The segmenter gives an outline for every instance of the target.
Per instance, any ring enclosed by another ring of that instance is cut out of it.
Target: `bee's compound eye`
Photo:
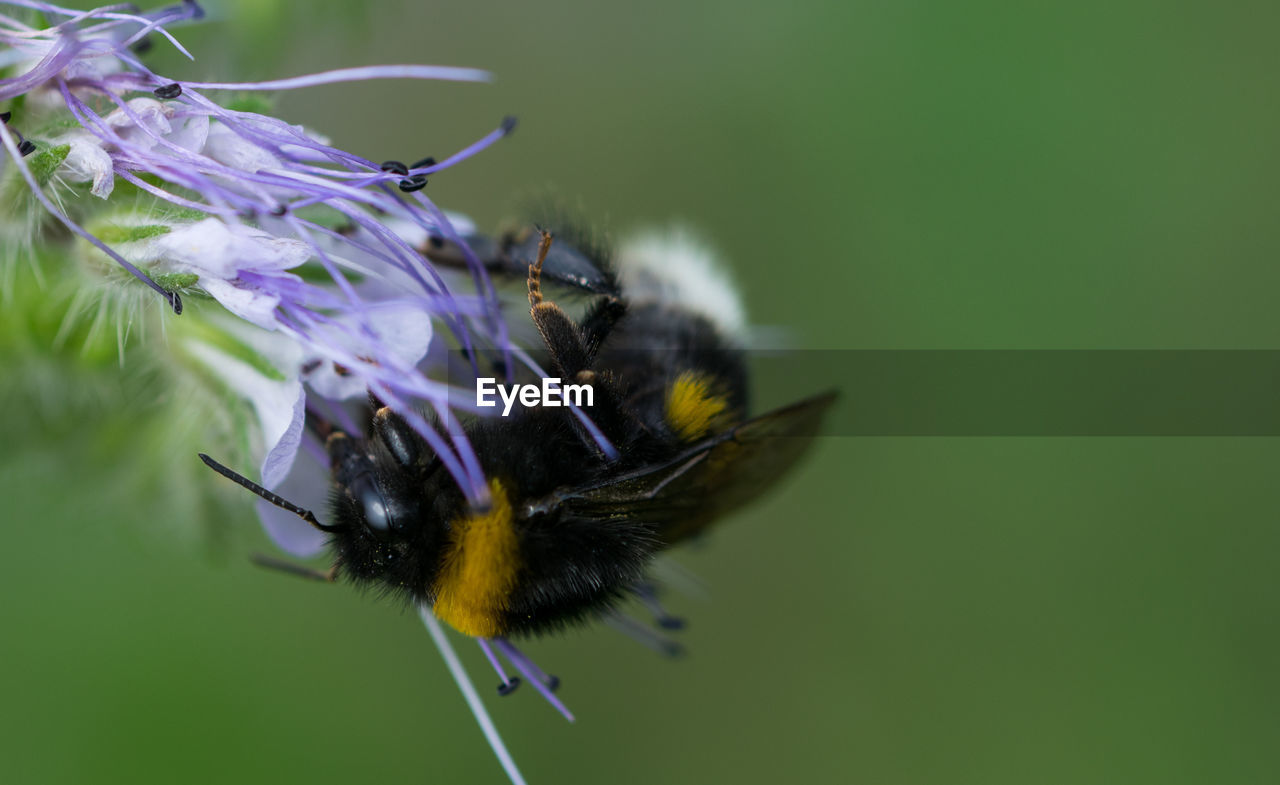
[[[393,523],[393,517],[388,505],[375,478],[367,473],[362,473],[351,483],[350,490],[352,496],[359,505],[366,525],[372,531],[381,533],[389,530]]]
[[[390,526],[390,515],[387,506],[380,493],[375,489],[364,493],[361,498],[361,502],[366,523],[370,528],[380,531],[386,531]]]

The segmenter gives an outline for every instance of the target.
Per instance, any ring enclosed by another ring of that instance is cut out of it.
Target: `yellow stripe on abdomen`
[[[727,397],[714,393],[709,375],[694,371],[683,371],[668,388],[666,394],[664,417],[667,424],[682,441],[692,441],[703,437],[725,420],[729,406]]]
[[[450,543],[434,587],[436,598],[433,608],[434,615],[464,634],[475,637],[496,637],[504,632],[504,617],[510,594],[514,590],[520,565],[519,545],[508,495],[499,480],[490,480],[492,503],[488,512],[468,516],[453,522]]]

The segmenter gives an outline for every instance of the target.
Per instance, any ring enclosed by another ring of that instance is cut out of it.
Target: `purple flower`
[[[501,138],[512,127],[509,121],[465,150],[407,171],[386,167],[334,147],[308,130],[267,115],[222,107],[203,91],[283,90],[335,82],[384,78],[482,81],[488,74],[472,69],[408,65],[343,69],[291,79],[254,83],[178,83],[150,71],[129,48],[147,35],[160,35],[187,54],[165,27],[202,17],[198,4],[187,2],[143,14],[119,5],[82,12],[28,0],[2,3],[40,12],[55,25],[40,30],[0,15],[0,62],[19,74],[0,82],[0,99],[23,98],[22,107],[0,130],[0,142],[44,209],[182,312],[181,293],[161,280],[186,280],[244,321],[282,336],[299,348],[303,362],[282,372],[297,381],[306,367],[312,395],[341,400],[362,397],[371,389],[396,409],[410,411],[410,402],[425,402],[445,413],[448,388],[419,369],[437,319],[465,346],[496,331],[496,300],[483,270],[475,263],[475,285],[469,294],[452,293],[409,237],[460,239],[457,227],[419,191],[423,176],[454,166]],[[217,369],[258,408],[266,441],[262,477],[269,488],[284,480],[298,447],[304,408],[221,361]],[[120,206],[132,214],[112,219],[136,230],[122,243],[108,244],[75,219],[83,211],[68,209],[56,188],[87,183],[89,196],[111,201],[121,180],[142,196]],[[468,495],[481,502],[488,489],[462,432],[453,430],[449,448],[435,430],[416,422]],[[16,129],[47,124],[51,118],[73,120],[76,125],[34,145]],[[293,271],[308,263],[329,273],[328,283],[308,282]],[[153,207],[157,202],[175,208],[167,215]],[[277,427],[284,411],[290,417],[286,428]],[[339,221],[356,231],[334,229]]]
[[[13,102],[0,127],[5,181],[22,180],[41,209],[182,314],[184,291],[208,295],[226,312],[201,309],[198,328],[172,328],[174,354],[193,361],[251,404],[258,421],[262,484],[308,506],[321,507],[327,471],[323,449],[302,427],[308,410],[359,433],[343,406],[372,392],[402,415],[426,440],[473,503],[487,503],[488,482],[449,405],[450,386],[428,375],[427,348],[445,332],[461,347],[494,346],[532,367],[532,360],[509,342],[495,292],[481,263],[467,250],[470,277],[454,292],[419,250],[435,239],[464,244],[473,227],[439,209],[421,191],[428,175],[459,164],[504,137],[515,125],[510,119],[463,150],[409,167],[393,162],[377,163],[334,147],[316,133],[265,114],[221,105],[205,93],[293,89],[336,82],[375,79],[487,80],[487,74],[473,69],[410,65],[352,68],[256,84],[178,82],[153,73],[132,50],[144,38],[158,36],[191,57],[166,28],[204,16],[196,2],[184,2],[146,13],[122,4],[83,12],[32,0],[0,0],[0,6],[37,13],[52,26],[38,28],[0,12],[0,100]],[[272,539],[294,555],[312,555],[324,546],[324,535],[293,515],[263,502],[258,510]],[[495,649],[568,718],[573,719],[552,693],[553,681],[505,639],[481,645],[504,681]],[[423,615],[513,781],[521,781],[433,617]],[[420,411],[424,404],[440,417],[445,433],[429,426]]]

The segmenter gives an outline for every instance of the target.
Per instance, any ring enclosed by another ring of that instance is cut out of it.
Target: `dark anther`
[[[147,36],[136,42],[131,48],[134,53],[140,55],[146,54],[148,52],[153,48],[154,43],[151,37]]]
[[[410,167],[411,169],[415,169],[435,166],[437,162],[435,158],[431,156],[428,156],[414,163]]]
[[[435,235],[430,235],[428,238],[428,242],[430,247],[438,249],[444,247],[445,243],[444,239]]]
[[[176,316],[177,315],[181,315],[183,311],[183,303],[179,295],[175,292],[167,292],[167,298]]]
[[[247,207],[237,211],[237,215],[244,220],[251,220],[255,218],[258,212],[252,207]]]
[[[521,682],[518,677],[513,677],[505,683],[498,685],[497,691],[499,695],[504,697],[514,692]]]
[[[32,153],[37,149],[35,144],[29,140],[24,139],[18,146],[19,154],[24,157]]]
[[[0,112],[0,122],[2,122],[7,125],[12,116],[12,112],[8,111],[3,111],[5,112]]]
[[[545,685],[550,692],[555,692],[561,684],[561,680],[556,675],[548,675]]]
[[[409,168],[402,162],[395,160],[387,160],[380,165],[381,171],[393,173],[400,176],[404,176],[408,174]]]
[[[423,175],[414,175],[401,180],[398,185],[399,189],[403,192],[408,193],[419,191],[427,185],[428,179]]]
[[[516,127],[518,121],[515,116],[508,116],[503,119],[500,127],[503,134],[510,134]]]
[[[168,100],[178,98],[182,93],[182,88],[180,84],[176,83],[171,83],[154,89],[154,94],[159,98]]]
[[[270,211],[271,216],[281,217],[287,214],[288,210],[287,206],[280,204],[273,207]]]
[[[305,363],[301,366],[300,371],[303,375],[307,375],[315,371],[322,364],[322,360],[318,359],[314,359]]]
[[[662,616],[657,619],[658,625],[662,628],[668,630],[682,630],[686,625],[685,619],[673,616]]]
[[[205,12],[201,6],[194,0],[183,0],[184,5],[192,15],[190,18],[194,20],[198,20],[204,18]]]

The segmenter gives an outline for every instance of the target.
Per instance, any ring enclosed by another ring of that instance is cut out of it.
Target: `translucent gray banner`
[[[768,389],[805,390],[839,389],[842,397],[823,429],[827,434],[866,436],[1280,436],[1280,351],[1182,351],[1115,350],[1111,351],[828,351],[757,355],[749,361],[757,380],[767,380]]]
[[[751,372],[754,414],[833,389],[839,391],[839,399],[825,420],[823,434],[849,436],[1280,436],[1280,350],[981,350],[825,350],[821,351],[749,352],[743,358]],[[470,359],[452,352],[450,382],[458,386],[464,399],[474,384]],[[485,354],[479,362],[484,375],[506,377],[497,357]],[[635,367],[673,367],[675,358],[654,359],[634,357]],[[523,366],[517,376],[527,383],[538,381]],[[537,355],[543,368],[552,368],[543,355]]]

